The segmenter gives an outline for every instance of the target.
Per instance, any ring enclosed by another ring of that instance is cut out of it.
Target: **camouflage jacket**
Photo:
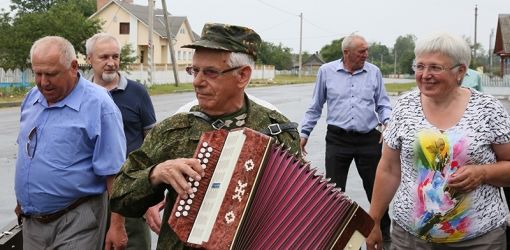
[[[214,129],[210,124],[190,113],[179,113],[166,119],[153,128],[146,138],[142,146],[129,155],[121,170],[115,179],[110,203],[112,211],[116,212],[128,217],[141,217],[149,207],[154,205],[163,200],[166,190],[168,190],[162,223],[157,249],[182,249],[186,248],[169,226],[167,222],[177,195],[170,185],[161,185],[153,188],[149,181],[149,173],[154,166],[169,159],[186,158],[192,158],[202,133]],[[248,100],[247,105],[247,115],[244,126],[259,131],[274,123],[288,123],[288,119],[279,113],[268,109]],[[278,141],[287,145],[292,153],[300,152],[298,129],[276,135]]]

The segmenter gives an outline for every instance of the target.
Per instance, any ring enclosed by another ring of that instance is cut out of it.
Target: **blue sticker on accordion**
[[[220,188],[220,183],[213,183],[212,186],[212,188]]]

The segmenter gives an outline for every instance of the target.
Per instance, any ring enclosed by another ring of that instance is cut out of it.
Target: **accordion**
[[[367,213],[309,165],[290,153],[272,138],[248,128],[233,131],[219,130],[204,133],[199,142],[194,157],[200,160],[206,174],[199,182],[189,177],[188,184],[192,186],[193,192],[185,199],[177,198],[170,216],[169,224],[182,241],[188,246],[211,249],[358,249],[373,228],[374,222]]]

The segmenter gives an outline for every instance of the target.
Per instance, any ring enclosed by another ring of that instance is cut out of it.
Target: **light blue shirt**
[[[352,74],[345,69],[342,59],[323,64],[318,72],[311,103],[303,118],[301,125],[301,137],[308,138],[321,115],[324,103],[327,103],[327,117],[326,121],[328,125],[333,125],[349,131],[355,131],[365,133],[370,131],[376,127],[379,123],[384,123],[390,117],[391,111],[391,105],[383,84],[382,75],[380,70],[375,65],[365,62],[363,67]]]
[[[481,82],[481,78],[480,74],[476,71],[471,69],[469,69],[467,70],[462,82],[462,86],[472,88],[479,91],[482,91]]]
[[[17,200],[25,214],[46,214],[55,212],[67,206],[79,197],[102,194],[106,189],[106,177],[117,173],[125,160],[126,147],[121,114],[106,89],[92,83],[80,76],[78,83],[68,96],[62,100],[49,107],[45,98],[35,86],[27,95],[21,106],[20,131],[17,139],[18,147],[15,180],[15,189]],[[36,132],[28,144],[30,132],[35,128]],[[29,152],[33,155],[32,159],[27,152],[27,144]]]

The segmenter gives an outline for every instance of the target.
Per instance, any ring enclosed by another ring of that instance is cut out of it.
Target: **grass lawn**
[[[248,87],[264,87],[269,86],[290,84],[309,83],[315,82],[315,76],[303,76],[299,79],[297,76],[285,75],[278,75],[272,80],[253,80]],[[21,88],[0,88],[0,106],[18,106],[20,101],[22,101],[25,94],[29,89]],[[149,87],[148,90],[150,95],[156,95],[189,91],[193,91],[193,87],[191,83],[182,83],[177,87],[173,84],[160,84]],[[399,93],[410,90],[415,87],[415,82],[411,80],[409,83],[389,83],[385,84],[386,90],[388,92],[394,92]]]

